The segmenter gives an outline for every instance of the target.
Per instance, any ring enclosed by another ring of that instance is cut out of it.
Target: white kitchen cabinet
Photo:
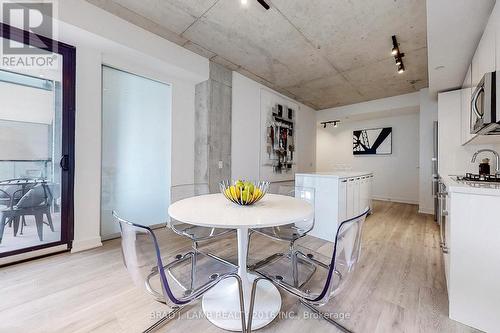
[[[346,179],[341,179],[339,185],[339,200],[338,198],[339,205],[339,210],[338,214],[339,218],[339,221],[343,221],[347,219],[347,201],[348,203],[347,196],[347,184],[348,180]]]
[[[473,138],[474,138],[474,134],[470,134],[470,122],[471,100],[472,93],[471,82],[471,66],[469,66],[467,73],[462,86],[461,93],[461,140],[462,144],[466,144],[468,142]]]
[[[451,174],[464,174],[463,165],[460,159],[463,156],[467,156],[470,160],[470,154],[465,152],[465,148],[461,146],[461,118],[460,114],[461,108],[461,91],[457,90],[438,94],[438,121],[439,125],[438,138],[438,171],[439,175],[443,176]]]
[[[499,332],[500,318],[498,314],[500,307],[500,261],[497,256],[500,251],[500,224],[498,218],[498,208],[500,204],[500,186],[491,185],[478,187],[455,181],[449,177],[443,177],[443,181],[446,185],[447,197],[446,209],[448,213],[445,224],[445,236],[448,253],[444,255],[445,272],[447,279],[448,296],[449,300],[449,318],[485,332]]]
[[[360,201],[359,199],[360,205],[359,210],[363,211],[366,207],[370,207],[370,196],[369,198],[370,192],[371,176],[369,175],[365,175],[367,176],[362,176],[360,182]]]
[[[491,14],[489,19],[488,24],[494,32],[495,36],[495,68],[498,72],[500,69],[500,5],[495,5],[495,6]]]
[[[354,188],[355,186],[354,181],[355,183],[355,178],[349,178],[345,180],[347,180],[347,184],[346,201],[347,201],[346,206],[346,218],[350,218],[350,217],[354,216],[354,194],[355,190]]]
[[[487,24],[472,60],[472,66],[471,70],[472,84],[473,90],[475,89],[485,73],[495,71],[496,67],[496,33],[493,24]]]
[[[444,263],[445,273],[447,288],[449,287],[450,275],[450,252],[452,248],[451,240],[450,236],[451,232],[451,215],[448,213],[451,209],[451,200],[449,195],[447,195],[444,200],[445,200],[445,205],[446,209],[444,213],[443,221],[444,236],[443,234],[444,240],[444,248],[442,248]]]
[[[462,85],[462,101],[461,124],[461,141],[462,145],[469,144],[479,144],[496,143],[500,142],[500,138],[496,137],[470,134],[470,122],[471,98],[479,82],[486,73],[500,70],[500,4],[496,4],[486,25],[473,57],[471,64],[467,72]]]
[[[350,216],[347,217],[350,218],[357,216],[361,213],[360,197],[361,177],[355,177],[353,183],[353,196],[352,200],[353,204],[353,214]]]
[[[315,224],[313,230],[308,234],[329,241],[334,241],[338,225],[343,221],[361,214],[369,203],[371,205],[371,186],[372,174],[368,172],[337,172],[333,173],[322,173],[296,174],[295,179],[296,186],[305,187],[310,187],[315,189]]]

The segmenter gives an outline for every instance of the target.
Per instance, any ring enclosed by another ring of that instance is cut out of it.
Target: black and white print
[[[387,127],[385,128],[371,129],[357,130],[353,131],[353,155],[385,155],[392,154],[392,127]]]

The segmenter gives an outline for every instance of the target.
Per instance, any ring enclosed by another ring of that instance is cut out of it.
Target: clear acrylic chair
[[[233,229],[215,228],[196,226],[180,222],[173,219],[169,219],[168,226],[170,228],[177,234],[189,238],[192,242],[193,248],[197,249],[199,242],[207,241],[226,235],[231,232],[235,232]],[[208,184],[189,184],[185,185],[171,186],[171,203],[174,203],[183,199],[201,195],[210,194],[209,188]],[[196,207],[192,208],[196,210]]]
[[[278,287],[298,298],[303,305],[343,331],[350,332],[347,328],[335,321],[329,316],[321,312],[317,307],[325,305],[342,290],[353,273],[360,258],[362,226],[369,211],[368,207],[363,214],[342,222],[338,227],[331,257],[328,257],[304,247],[296,247],[296,255],[301,259],[316,267],[313,275],[309,277],[309,268],[305,265],[298,265],[298,284],[296,284],[293,260],[286,256],[281,256],[255,267],[252,271],[258,274],[259,278],[254,280],[251,297],[248,324],[248,332],[251,332],[251,328],[255,298],[256,287],[259,281],[265,279],[270,281]]]
[[[172,310],[143,332],[152,332],[168,322],[185,306],[195,301],[222,280],[229,278],[234,278],[238,281],[240,304],[240,313],[242,328],[242,332],[246,332],[245,314],[241,279],[237,274],[237,266],[215,259],[195,250],[191,250],[183,254],[178,254],[171,258],[162,257],[161,250],[168,251],[165,247],[161,249],[156,236],[150,228],[127,221],[121,218],[113,211],[113,218],[120,225],[121,237],[121,246],[124,264],[135,285],[147,293],[157,301],[166,304]],[[186,289],[183,285],[192,285],[192,289]]]
[[[298,281],[297,271],[298,273],[297,265],[301,262],[309,268],[309,274],[312,275],[314,270],[314,266],[308,265],[308,262],[304,262],[296,255],[295,242],[306,235],[314,228],[314,216],[309,220],[301,221],[296,223],[273,227],[259,228],[250,229],[248,245],[250,242],[250,238],[254,232],[271,238],[280,241],[284,241],[289,243],[289,249],[288,253],[277,253],[254,264],[254,266],[258,266],[264,262],[271,261],[279,257],[285,256],[285,255],[292,259],[292,263],[294,268],[294,278],[296,286]],[[275,194],[286,195],[302,199],[310,203],[314,208],[315,200],[315,189],[313,188],[289,186],[279,186],[279,187]],[[252,266],[248,268],[252,269]]]

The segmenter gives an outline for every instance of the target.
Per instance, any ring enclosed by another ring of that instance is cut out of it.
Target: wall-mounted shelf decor
[[[296,120],[298,105],[295,103],[269,91],[263,89],[261,92],[261,122],[262,126],[261,135],[261,178],[270,181],[276,181],[293,180],[295,173],[297,156],[297,137]]]
[[[294,136],[295,110],[285,105],[279,104],[275,104],[268,119],[267,126],[266,150],[268,159],[267,164],[272,166],[275,173],[289,172],[294,164],[294,155],[295,147]]]

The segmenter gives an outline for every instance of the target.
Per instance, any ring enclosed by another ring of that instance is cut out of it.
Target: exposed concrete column
[[[231,112],[232,90],[232,72],[228,69],[216,63],[210,62],[210,79],[197,85],[196,84],[195,107],[195,162],[194,177],[195,183],[208,183],[211,191],[215,192],[219,190],[218,184],[221,180],[230,179],[231,175]]]

